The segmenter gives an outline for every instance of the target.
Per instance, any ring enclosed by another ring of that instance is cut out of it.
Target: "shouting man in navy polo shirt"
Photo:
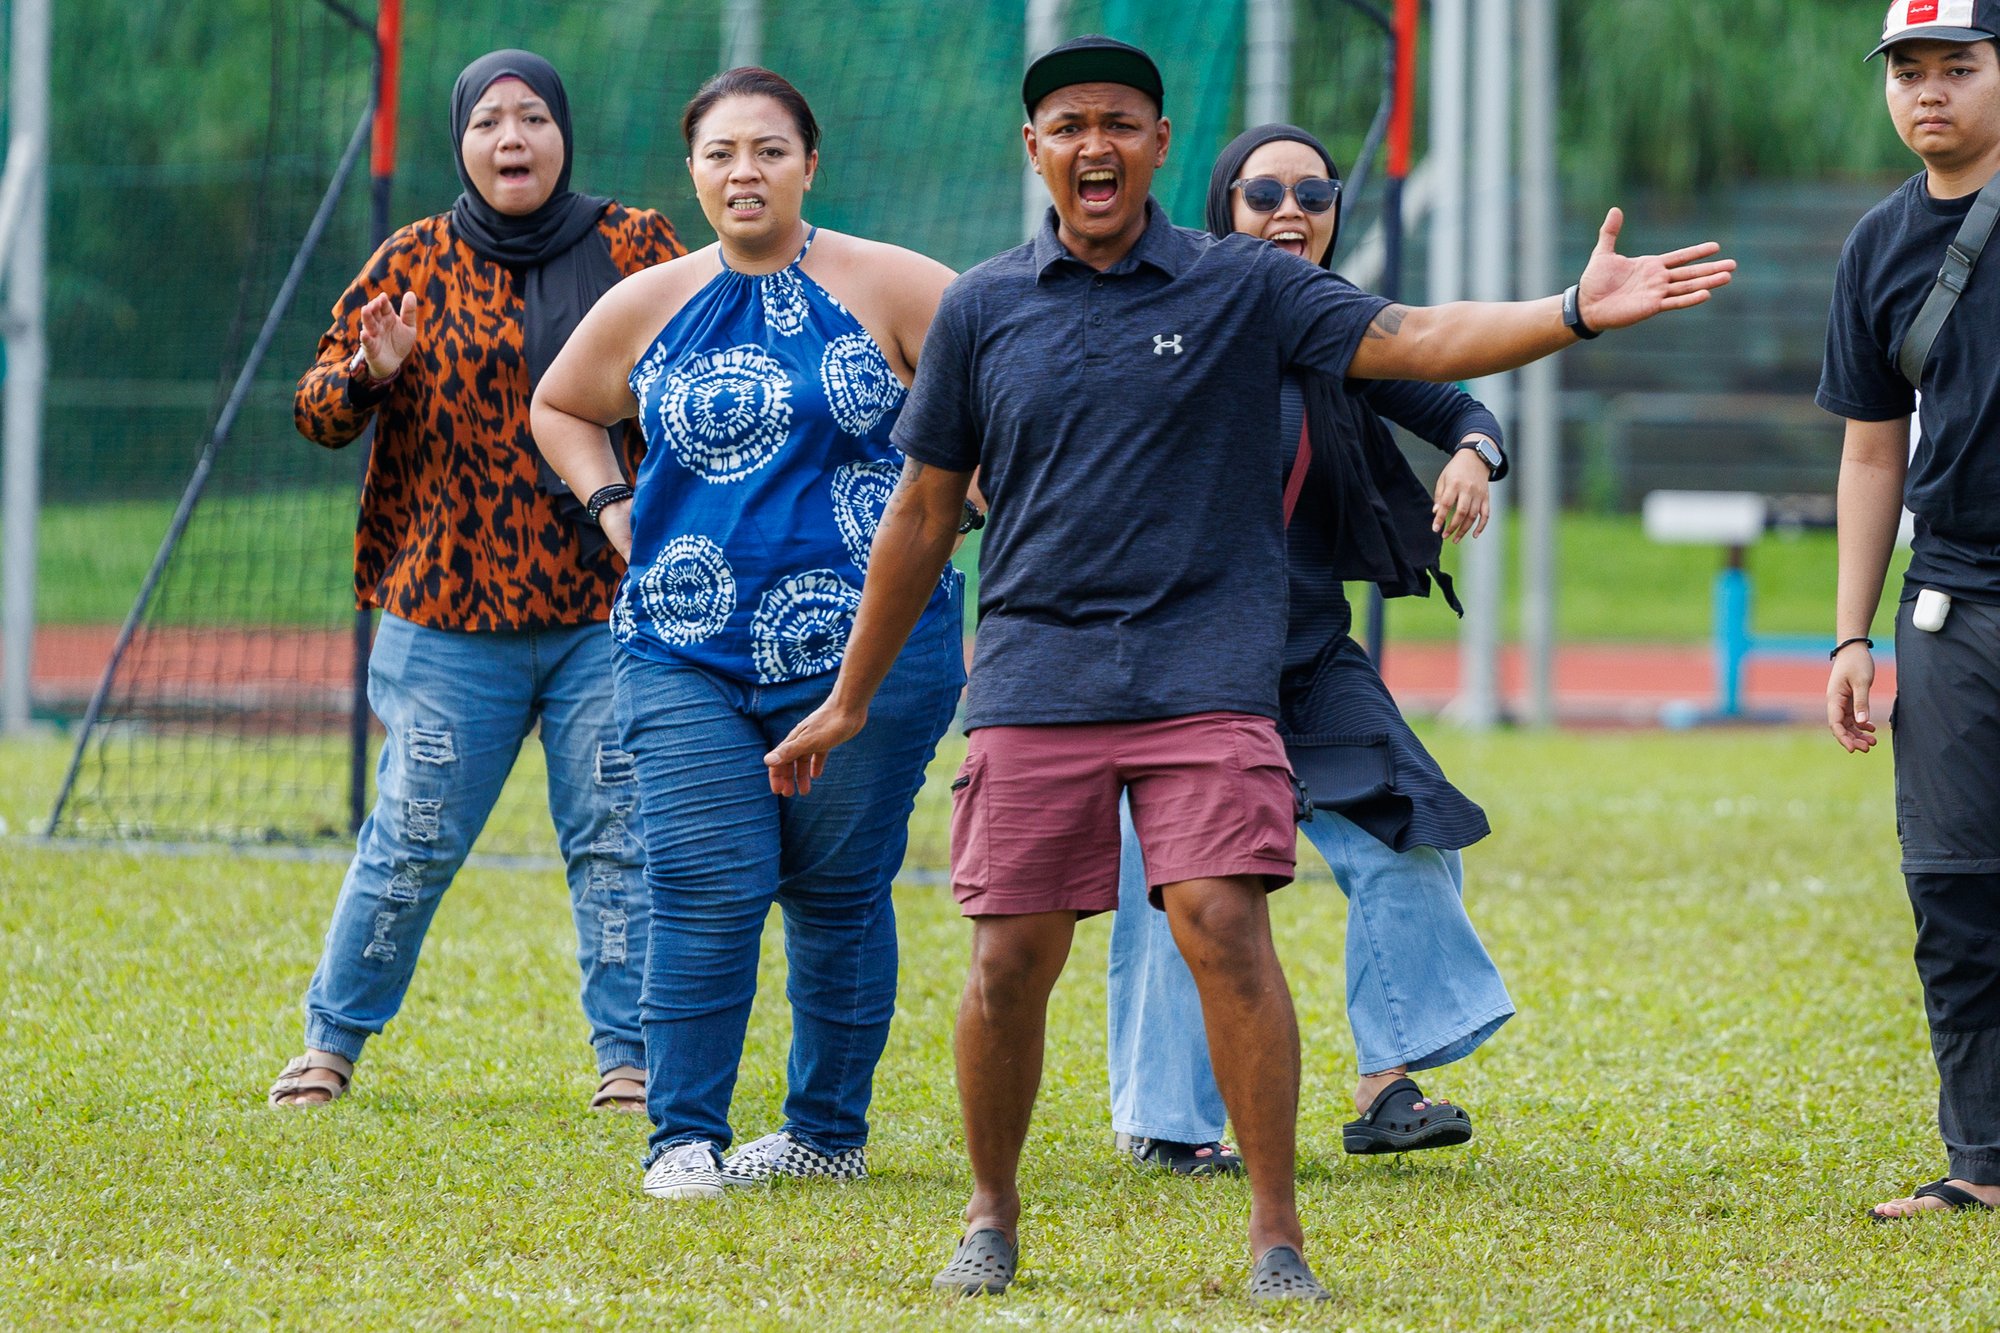
[[[1456,379],[1511,369],[1596,333],[1703,301],[1734,269],[1709,243],[1663,257],[1619,257],[1614,212],[1578,288],[1545,301],[1411,310],[1368,295],[1262,241],[1174,228],[1148,194],[1171,140],[1157,68],[1142,51],[1104,38],[1079,38],[1037,58],[1025,77],[1026,148],[1054,203],[1036,239],[966,272],[944,294],[894,440],[908,459],[877,536],[846,660],[828,701],[766,759],[779,793],[804,792],[832,749],[862,729],[870,702],[948,558],[973,471],[992,505],[981,562],[980,625],[967,702],[968,759],[954,786],[952,880],[963,911],[975,921],[971,968],[955,1031],[959,1088],[975,1184],[960,1248],[933,1285],[948,1291],[1003,1291],[1017,1268],[1018,1167],[1040,1076],[1046,1005],[1081,916],[1116,907],[1120,794],[1127,791],[1155,893],[1199,987],[1216,1072],[1250,1177],[1254,1296],[1325,1298],[1306,1264],[1292,1181],[1300,1054],[1289,991],[1272,944],[1265,894],[1291,880],[1296,836],[1288,765],[1274,724],[1287,611],[1278,425],[1280,376],[1288,367],[1363,378]]]

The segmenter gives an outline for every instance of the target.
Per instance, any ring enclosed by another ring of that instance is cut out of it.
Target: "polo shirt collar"
[[[1105,272],[1114,275],[1130,274],[1141,264],[1147,264],[1171,278],[1179,278],[1189,257],[1186,240],[1173,225],[1155,199],[1149,196],[1147,202],[1147,228],[1131,251]],[[1038,281],[1054,266],[1065,261],[1088,268],[1067,249],[1058,237],[1058,217],[1052,205],[1046,212],[1032,244]]]

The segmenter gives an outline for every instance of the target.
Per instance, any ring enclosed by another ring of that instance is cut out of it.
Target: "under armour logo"
[[[1165,354],[1170,351],[1177,356],[1183,351],[1181,335],[1176,334],[1170,338],[1165,335],[1153,335],[1154,344],[1153,351],[1156,356]]]

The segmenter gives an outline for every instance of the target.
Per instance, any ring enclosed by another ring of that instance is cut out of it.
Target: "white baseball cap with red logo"
[[[1881,43],[1869,54],[1869,59],[1904,41],[1921,40],[1967,43],[2000,38],[2000,0],[1895,0],[1887,10]]]

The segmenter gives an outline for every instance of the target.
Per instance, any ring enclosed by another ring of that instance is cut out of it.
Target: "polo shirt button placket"
[[[1104,279],[1101,275],[1092,275],[1085,296],[1085,307],[1088,314],[1082,339],[1085,362],[1095,359],[1097,352],[1089,330],[1103,326],[1103,317],[1097,308]]]

